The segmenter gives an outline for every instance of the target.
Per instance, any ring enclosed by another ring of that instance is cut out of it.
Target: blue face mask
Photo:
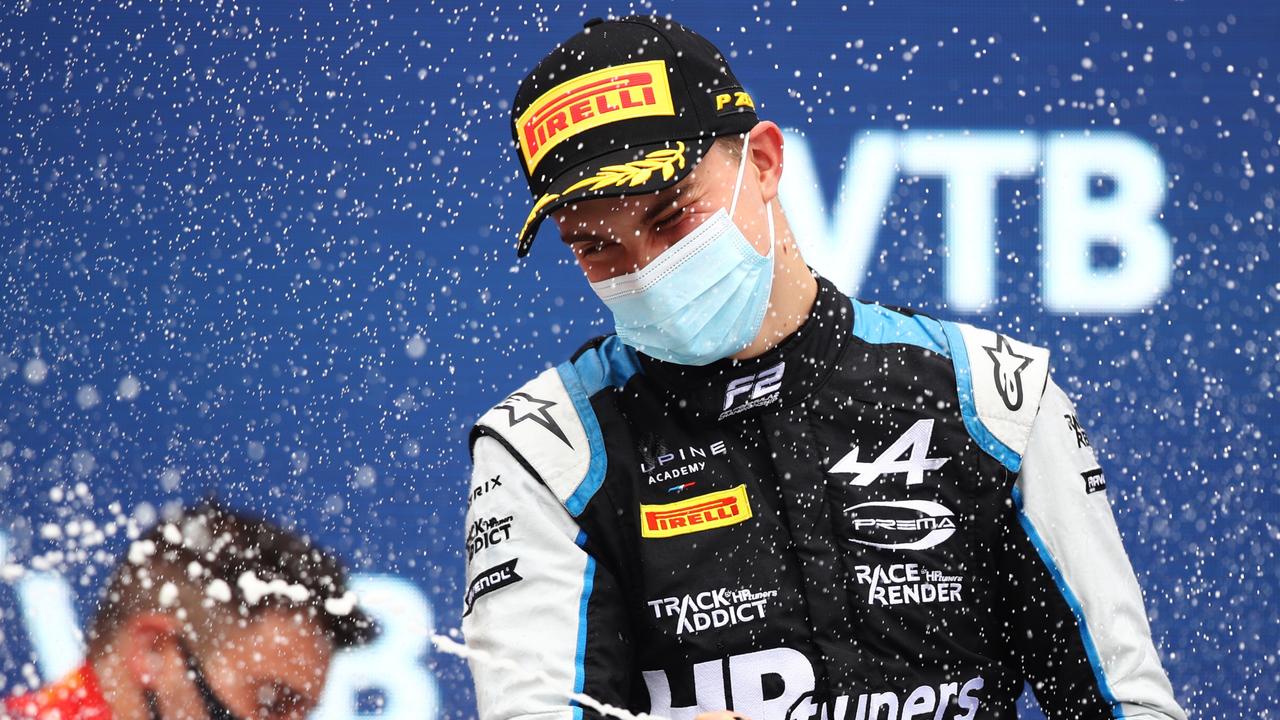
[[[699,366],[723,359],[745,348],[759,335],[768,305],[773,280],[774,234],[772,211],[768,207],[769,254],[761,256],[731,219],[741,186],[748,154],[745,140],[730,210],[720,209],[699,227],[664,251],[641,270],[590,284],[614,316],[617,335],[626,344],[651,357],[678,364]]]

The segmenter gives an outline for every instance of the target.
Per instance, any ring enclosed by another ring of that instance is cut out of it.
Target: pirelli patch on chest
[[[614,66],[581,75],[556,86],[536,99],[515,121],[520,149],[530,174],[555,146],[584,131],[619,121],[650,116],[670,116],[675,114],[664,60],[655,60]]]
[[[641,536],[648,538],[663,538],[704,531],[733,525],[751,518],[752,514],[745,484],[733,488],[690,498],[672,503],[653,505],[640,505],[641,523]]]

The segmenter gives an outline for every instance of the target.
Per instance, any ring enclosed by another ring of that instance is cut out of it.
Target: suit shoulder
[[[573,516],[579,515],[603,481],[607,461],[600,426],[591,403],[592,396],[610,387],[619,387],[639,370],[633,352],[613,336],[606,336],[586,344],[568,361],[540,373],[481,416],[471,432],[471,445],[481,436],[494,437],[541,482],[548,487]]]
[[[914,310],[855,301],[854,335],[866,343],[911,345],[948,357],[954,372],[956,388],[966,429],[982,448],[1011,470],[1017,473],[1049,376],[1049,351],[1020,341],[1003,334],[962,323],[939,320]]]
[[[944,322],[943,327],[948,339],[962,410],[967,428],[978,443],[1011,470],[1017,472],[1049,380],[1049,350],[1022,342],[1004,334],[962,323]]]

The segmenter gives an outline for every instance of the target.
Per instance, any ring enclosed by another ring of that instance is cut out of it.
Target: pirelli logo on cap
[[[551,89],[536,100],[521,114],[516,123],[521,152],[529,172],[558,144],[584,131],[619,121],[649,116],[675,115],[665,61],[655,60],[609,67],[576,77]]]
[[[745,484],[730,489],[707,494],[672,503],[657,505],[641,505],[641,535],[648,538],[664,538],[724,527],[742,522],[752,517]]]

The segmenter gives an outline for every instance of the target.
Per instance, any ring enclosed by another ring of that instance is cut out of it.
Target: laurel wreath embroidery
[[[675,148],[665,148],[648,153],[645,157],[620,165],[604,166],[593,176],[581,180],[567,188],[561,193],[550,193],[540,197],[531,210],[521,231],[519,237],[523,238],[529,226],[544,207],[567,194],[584,189],[595,191],[610,187],[619,187],[625,185],[629,187],[636,187],[649,181],[654,172],[660,172],[663,180],[670,180],[677,170],[685,167],[685,144],[678,141]]]

